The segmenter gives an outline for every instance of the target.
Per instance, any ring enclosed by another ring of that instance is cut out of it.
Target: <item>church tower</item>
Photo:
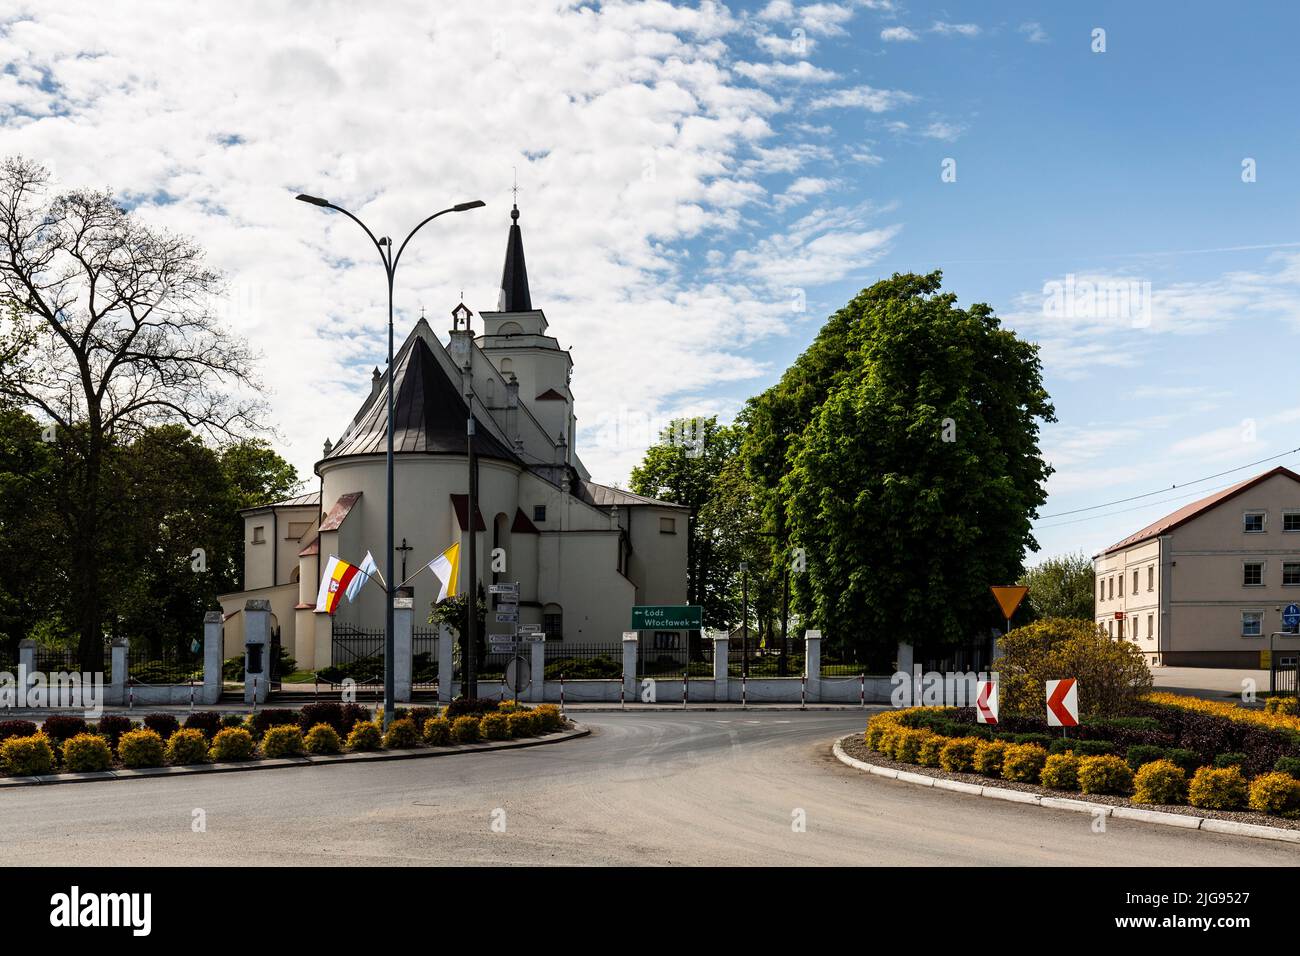
[[[543,312],[532,305],[519,220],[520,213],[516,203],[513,208],[498,300],[498,311],[480,313],[484,331],[476,342],[507,383],[517,383],[519,403],[528,409],[554,444],[561,463],[572,464],[575,433],[574,403],[570,385],[572,358],[554,337],[547,335],[548,322]]]

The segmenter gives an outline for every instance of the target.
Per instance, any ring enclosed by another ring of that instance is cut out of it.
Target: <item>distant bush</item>
[[[6,773],[18,776],[31,776],[48,774],[52,772],[54,764],[54,753],[47,736],[38,733],[23,737],[11,736],[0,743],[0,764]]]
[[[423,737],[426,743],[435,746],[444,746],[451,742],[451,724],[445,717],[436,717],[426,720],[423,731]]]
[[[378,750],[382,745],[382,733],[377,724],[371,721],[358,721],[348,735],[346,743],[347,750],[356,752]]]
[[[156,731],[146,728],[130,731],[122,735],[118,744],[118,757],[126,768],[145,768],[162,766],[165,758],[165,747],[162,739]]]
[[[1186,801],[1188,785],[1185,771],[1168,759],[1159,759],[1141,765],[1134,776],[1134,788],[1133,799],[1134,803],[1159,804],[1180,804]]]
[[[150,713],[143,718],[143,726],[157,733],[161,739],[166,740],[181,726],[175,716],[169,713]]]
[[[64,768],[69,771],[82,772],[108,770],[112,760],[112,754],[106,739],[96,734],[83,733],[69,739],[62,744],[62,755]]]
[[[1193,774],[1204,763],[1196,752],[1185,748],[1170,748],[1165,751],[1165,758],[1182,768],[1187,775]]]
[[[301,728],[296,724],[278,724],[267,728],[261,740],[261,747],[263,755],[268,758],[280,758],[294,756],[300,756],[304,754],[304,741]]]
[[[509,731],[509,737],[518,738],[534,736],[537,732],[537,720],[530,710],[518,710],[506,714]]]
[[[251,733],[243,727],[225,727],[215,735],[209,753],[212,760],[222,762],[248,760],[254,755],[255,742]]]
[[[261,739],[270,728],[278,726],[300,726],[299,713],[293,710],[280,708],[272,708],[257,711],[249,716],[248,728],[257,739]]]
[[[1213,761],[1214,768],[1243,767],[1246,761],[1246,755],[1243,753],[1231,752],[1216,755]]]
[[[31,737],[37,733],[37,726],[33,721],[22,719],[0,720],[0,741],[15,737]]]
[[[437,716],[439,712],[438,707],[413,707],[408,710],[407,715],[415,724],[418,732],[422,732],[425,724],[427,720]]]
[[[1114,746],[1111,742],[1102,740],[1087,740],[1056,738],[1052,743],[1049,749],[1049,753],[1063,753],[1072,752],[1081,757],[1086,756],[1097,756],[1113,754]]]
[[[1143,744],[1128,747],[1125,760],[1134,771],[1146,764],[1163,759],[1165,755],[1165,749],[1157,746]]]
[[[408,717],[392,721],[383,737],[383,749],[407,749],[417,746],[420,741],[420,735],[414,720]]]
[[[1289,716],[1300,716],[1300,698],[1291,696],[1271,697],[1265,701],[1265,713],[1278,714]]]
[[[460,697],[450,702],[445,710],[445,716],[452,721],[461,716],[470,716],[481,717],[485,714],[497,711],[498,707],[498,701],[490,698],[470,698]]]
[[[1250,782],[1248,802],[1251,809],[1270,814],[1291,817],[1300,816],[1300,781],[1288,773],[1274,771],[1257,777]]]
[[[485,740],[496,741],[509,739],[509,726],[506,714],[498,711],[484,715],[480,721],[480,734]]]
[[[1072,791],[1078,789],[1078,773],[1081,758],[1072,753],[1057,753],[1048,755],[1041,772],[1039,781],[1043,786],[1055,789]]]
[[[206,739],[211,740],[222,726],[220,712],[198,711],[187,716],[183,724],[183,728],[199,730]]]
[[[222,728],[242,728],[244,724],[245,719],[242,715],[235,713],[230,713],[221,715],[220,724]]]
[[[1111,755],[1084,756],[1080,761],[1078,776],[1080,788],[1084,793],[1126,795],[1132,792],[1133,782],[1133,773],[1130,767],[1121,757]]]
[[[118,715],[106,715],[98,721],[96,732],[107,740],[111,748],[116,748],[122,734],[131,730],[134,726],[133,722],[127,717]]]
[[[341,751],[341,741],[340,736],[333,726],[327,723],[318,723],[309,730],[304,740],[304,746],[308,753],[319,755],[335,754]]]
[[[209,747],[208,740],[203,731],[196,727],[187,727],[176,730],[167,741],[165,753],[167,763],[174,766],[194,765],[204,763],[207,757]]]
[[[557,706],[552,704],[542,704],[534,708],[533,712],[541,722],[541,732],[548,733],[564,730],[567,721]]]
[[[86,733],[90,730],[85,719],[77,716],[59,715],[52,715],[44,719],[41,730],[52,743],[60,743],[77,735]]]
[[[467,714],[452,720],[451,733],[452,739],[457,743],[473,743],[478,741],[480,737],[480,719]]]
[[[1248,785],[1239,767],[1235,766],[1221,768],[1207,767],[1196,770],[1188,789],[1188,802],[1194,806],[1208,809],[1227,810],[1236,810],[1246,805],[1249,797]]]
[[[1277,772],[1287,773],[1294,778],[1300,779],[1300,757],[1283,756],[1278,758],[1273,769]]]

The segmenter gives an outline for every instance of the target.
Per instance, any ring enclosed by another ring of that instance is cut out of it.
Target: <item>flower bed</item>
[[[936,772],[955,777],[972,775],[1004,781],[1006,786],[1062,793],[1078,792],[1106,801],[1170,807],[1190,806],[1207,813],[1227,813],[1258,817],[1262,814],[1300,821],[1300,732],[1290,726],[1297,718],[1283,713],[1267,713],[1167,694],[1152,694],[1141,700],[1141,714],[1070,729],[1074,737],[1051,737],[1032,722],[994,728],[974,723],[970,709],[921,707],[890,711],[873,716],[857,746],[888,762],[940,769]]]
[[[246,716],[210,712],[190,715],[182,728],[171,715],[147,715],[141,722],[107,715],[96,726],[52,717],[54,734],[14,720],[11,734],[0,738],[0,775],[20,776],[244,761],[352,751],[442,748],[453,742],[515,739],[542,735],[566,729],[570,724],[554,705],[525,706],[512,701],[495,704],[485,714],[463,714],[455,719],[463,728],[459,739],[445,732],[449,722],[438,707],[398,708],[387,735],[381,732],[382,709],[374,715],[359,705],[310,705],[301,711],[265,709]],[[333,725],[350,721],[344,734]]]

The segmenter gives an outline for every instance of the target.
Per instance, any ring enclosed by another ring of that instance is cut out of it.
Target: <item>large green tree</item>
[[[1092,560],[1082,552],[1078,552],[1050,558],[1027,570],[1018,583],[1028,587],[1028,593],[1016,616],[1016,624],[1047,618],[1077,619],[1090,622],[1094,620],[1094,602],[1095,578]]]
[[[750,522],[708,507],[717,493],[718,478],[739,449],[741,429],[718,424],[716,417],[674,420],[662,433],[659,442],[648,449],[642,463],[632,470],[630,486],[635,493],[673,502],[689,507],[687,551],[687,599],[689,604],[702,606],[706,627],[718,627],[738,619],[731,614],[730,591],[739,560],[736,544]]]
[[[0,567],[7,572],[0,575],[0,646],[12,656],[16,654],[17,644],[44,624],[56,631],[62,630],[59,596],[66,585],[65,567],[58,558],[67,548],[62,528],[53,513],[51,492],[56,480],[58,461],[51,442],[43,440],[44,429],[36,420],[17,408],[0,404]]]
[[[808,571],[794,576],[799,607],[824,630],[831,647],[854,648],[870,659],[886,654],[900,638],[925,646],[956,644],[985,633],[992,622],[988,585],[1017,579],[1024,551],[1036,549],[1030,525],[1045,496],[1043,485],[1050,472],[1037,447],[1040,422],[1053,420],[1053,409],[1044,390],[1036,347],[1003,328],[986,304],[959,308],[954,295],[940,292],[941,273],[896,275],[864,290],[833,318],[812,348],[750,412],[761,431],[752,440],[755,470],[775,497],[768,502],[792,545],[803,548]]]

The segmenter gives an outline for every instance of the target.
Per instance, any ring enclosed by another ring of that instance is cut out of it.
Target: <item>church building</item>
[[[395,569],[401,580],[456,541],[461,544],[459,593],[469,589],[468,534],[477,534],[478,579],[486,590],[491,583],[519,582],[519,624],[539,626],[549,641],[588,643],[617,641],[629,627],[633,604],[686,604],[688,508],[594,482],[577,453],[571,356],[549,332],[547,317],[530,299],[518,208],[513,208],[497,310],[481,313],[482,332],[472,329],[473,313],[462,303],[456,307],[446,345],[422,317],[394,356]],[[242,607],[248,599],[269,599],[282,645],[305,670],[330,665],[334,625],[383,630],[385,595],[377,580],[366,585],[353,603],[343,599],[333,618],[315,609],[321,570],[331,554],[358,565],[369,550],[385,575],[387,376],[375,368],[370,392],[336,441],[325,441],[323,456],[313,467],[319,483],[315,492],[242,512],[245,528],[244,591],[222,596],[226,657],[243,653]],[[427,569],[412,580],[417,627],[427,619],[440,583]],[[471,408],[476,421],[475,448],[478,465],[478,509],[469,515],[467,425]],[[487,632],[508,632],[514,625],[497,623],[489,597]]]

